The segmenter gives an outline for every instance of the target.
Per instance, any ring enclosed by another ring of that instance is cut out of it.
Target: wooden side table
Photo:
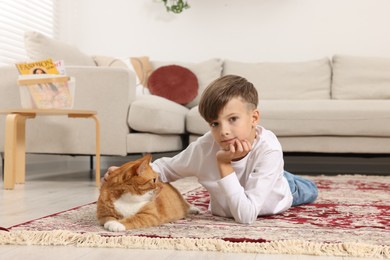
[[[96,186],[100,186],[100,125],[96,111],[84,110],[56,109],[7,109],[5,110],[0,110],[0,114],[6,114],[5,138],[4,157],[5,155],[4,172],[4,189],[14,189],[15,183],[25,183],[25,132],[26,130],[25,125],[26,119],[32,119],[38,116],[67,116],[70,118],[90,118],[94,119],[96,126]]]

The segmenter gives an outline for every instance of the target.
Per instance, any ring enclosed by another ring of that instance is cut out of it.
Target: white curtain
[[[24,45],[24,31],[37,31],[54,38],[57,38],[58,28],[58,17],[56,5],[57,0],[0,0],[0,65],[14,64],[16,62],[25,61],[28,59],[25,52]]]

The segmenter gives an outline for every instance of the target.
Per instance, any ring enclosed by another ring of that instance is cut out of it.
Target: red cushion
[[[198,81],[196,76],[193,72],[186,68],[181,66],[175,65],[171,65],[167,66],[163,66],[153,71],[148,80],[148,87],[150,91],[153,95],[157,95],[178,103],[183,105],[187,104],[193,100],[197,96],[198,90]]]

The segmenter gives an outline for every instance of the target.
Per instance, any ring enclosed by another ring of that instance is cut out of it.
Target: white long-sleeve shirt
[[[154,170],[159,173],[160,179],[164,182],[171,182],[184,177],[194,176],[198,178],[199,183],[205,187],[210,195],[210,209],[212,214],[227,217],[233,217],[238,223],[251,223],[255,221],[259,215],[267,215],[276,214],[284,211],[291,207],[292,201],[292,195],[287,181],[283,175],[284,169],[283,153],[279,142],[274,134],[270,131],[258,126],[256,130],[257,136],[252,146],[252,150],[242,159],[231,163],[235,172],[221,179],[216,160],[216,154],[221,148],[214,140],[210,132],[199,138],[179,154],[171,158],[164,157],[154,161],[152,165]]]

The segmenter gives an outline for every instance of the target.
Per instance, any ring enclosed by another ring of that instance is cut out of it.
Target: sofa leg
[[[183,148],[184,150],[189,144],[189,136],[187,135],[181,135],[181,137]]]
[[[93,176],[94,162],[94,156],[92,155],[90,155],[90,180],[93,180]]]
[[[4,180],[4,153],[0,153],[2,165],[1,169],[2,167],[2,180]]]

